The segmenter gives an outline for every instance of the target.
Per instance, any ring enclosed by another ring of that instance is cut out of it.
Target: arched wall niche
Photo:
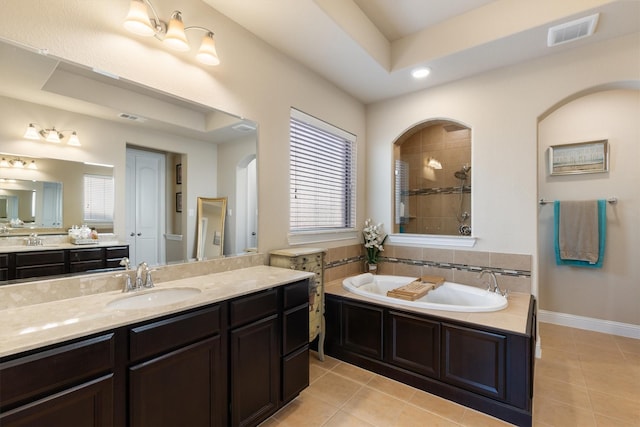
[[[472,232],[471,223],[471,193],[472,189],[471,164],[471,126],[458,120],[447,118],[431,118],[413,125],[400,135],[393,143],[394,158],[393,225],[393,234],[400,235],[470,236]]]
[[[640,270],[633,255],[640,250],[640,246],[635,236],[640,235],[640,228],[633,219],[640,206],[640,200],[636,188],[629,184],[640,180],[637,161],[640,156],[640,125],[637,120],[640,109],[640,80],[611,82],[586,88],[561,99],[538,116],[538,199],[553,200],[586,200],[616,197],[619,203],[607,206],[606,245],[603,267],[599,269],[583,269],[556,265],[554,254],[554,227],[553,206],[549,204],[538,206],[537,274],[539,286],[537,293],[540,311],[539,317],[542,321],[554,323],[565,318],[568,325],[624,335],[628,333],[623,325],[637,325],[639,321],[638,303],[640,294],[637,284]],[[550,176],[548,166],[548,148],[552,145],[596,140],[608,139],[610,170],[604,173]]]

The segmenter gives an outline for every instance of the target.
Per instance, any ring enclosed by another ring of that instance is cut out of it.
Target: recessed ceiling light
[[[421,67],[413,70],[411,73],[414,78],[418,79],[427,77],[430,74],[431,70],[427,67]]]

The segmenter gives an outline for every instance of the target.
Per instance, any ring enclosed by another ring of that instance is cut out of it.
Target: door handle
[[[137,236],[141,236],[141,233],[137,233]]]
[[[134,234],[136,233],[132,232],[130,233],[130,237],[132,237],[136,235]]]

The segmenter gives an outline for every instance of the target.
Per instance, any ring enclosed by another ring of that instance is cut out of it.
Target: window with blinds
[[[346,230],[355,228],[356,150],[355,136],[351,134],[297,110],[291,108],[290,129],[290,233],[318,232],[336,230]]]
[[[111,176],[96,175],[84,174],[84,210],[83,217],[85,222],[112,222],[114,211],[114,182]]]

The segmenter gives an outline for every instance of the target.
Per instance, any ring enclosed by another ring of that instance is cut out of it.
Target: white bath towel
[[[359,287],[366,284],[371,283],[374,281],[374,276],[370,273],[366,273],[353,277],[351,281],[354,287]]]

